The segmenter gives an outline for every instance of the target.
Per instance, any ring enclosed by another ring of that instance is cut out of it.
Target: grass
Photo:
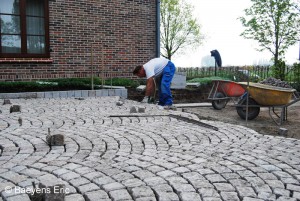
[[[191,79],[192,80],[187,80],[188,83],[200,83],[201,85],[204,84],[211,84],[213,80],[231,80],[227,78],[212,76],[214,77],[195,78]]]

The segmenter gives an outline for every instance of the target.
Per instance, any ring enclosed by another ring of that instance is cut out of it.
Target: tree
[[[178,50],[182,50],[187,47],[193,48],[201,44],[203,38],[200,32],[200,26],[192,15],[193,7],[182,0],[161,0],[161,7],[160,11],[161,19],[161,32],[160,36],[161,44],[162,56],[171,60],[172,55],[174,55]]]
[[[245,12],[245,17],[241,17],[239,18],[241,22],[246,29],[242,32],[241,36],[247,39],[253,39],[257,41],[260,47],[256,49],[259,51],[267,50],[272,53],[274,62],[275,72],[275,77],[279,78],[283,80],[284,78],[284,70],[281,68],[284,68],[283,61],[285,52],[288,48],[296,43],[299,39],[299,30],[300,24],[299,9],[298,5],[296,1],[290,0],[251,0],[253,4],[250,8],[244,10]]]

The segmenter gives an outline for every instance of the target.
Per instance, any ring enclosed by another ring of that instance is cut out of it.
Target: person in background
[[[165,58],[154,58],[149,61],[143,65],[139,65],[134,68],[133,74],[139,77],[147,77],[146,88],[145,96],[144,99],[140,102],[147,103],[149,99],[155,91],[156,84],[158,89],[159,99],[158,105],[165,106],[172,106],[173,102],[173,98],[172,96],[170,86],[171,88],[171,82],[174,76],[176,69],[175,65],[169,60]]]

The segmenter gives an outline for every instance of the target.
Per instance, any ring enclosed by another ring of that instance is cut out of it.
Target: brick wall
[[[91,76],[91,51],[93,48],[93,59],[94,75],[101,77],[131,77],[134,66],[142,64],[155,56],[156,14],[156,0],[49,0],[49,9],[50,21],[49,25],[50,35],[50,48],[53,50],[50,58],[40,59],[11,59],[0,58],[0,80],[31,80],[47,78],[76,77],[84,77]]]

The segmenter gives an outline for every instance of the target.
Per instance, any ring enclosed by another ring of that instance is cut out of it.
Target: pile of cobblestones
[[[275,86],[285,88],[292,88],[286,81],[282,81],[279,79],[274,78],[272,77],[268,77],[270,78],[266,78],[265,80],[259,82],[259,83],[267,85]]]

